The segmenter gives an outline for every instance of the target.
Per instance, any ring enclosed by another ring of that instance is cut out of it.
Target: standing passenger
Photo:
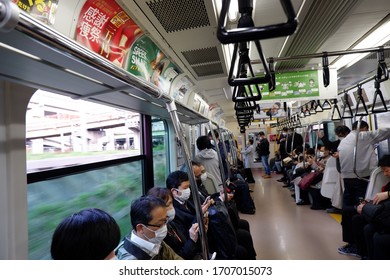
[[[246,177],[246,182],[249,183],[255,183],[251,169],[253,161],[254,148],[253,145],[253,139],[249,139],[248,143],[245,149],[241,151],[241,154],[244,155],[244,166]]]
[[[368,181],[359,178],[368,179],[372,171],[377,165],[377,156],[375,152],[374,144],[378,143],[386,139],[390,138],[390,128],[379,129],[375,131],[368,131],[368,125],[365,121],[361,121],[360,131],[357,131],[358,121],[352,124],[352,132],[347,135],[340,143],[338,147],[338,153],[334,156],[339,156],[341,173],[344,183],[344,187],[342,211],[342,221],[343,241],[347,243],[345,246],[338,248],[338,253],[347,255],[358,256],[355,241],[352,230],[352,217],[357,213],[355,207],[360,203],[360,199],[365,197]],[[356,162],[354,158],[354,151],[356,143],[357,138],[358,142],[356,149]],[[354,163],[356,163],[356,176],[354,169]]]
[[[262,130],[259,134],[260,138],[260,139],[257,146],[257,150],[258,154],[261,159],[263,167],[264,167],[265,173],[263,176],[263,178],[271,178],[271,170],[268,162],[269,154],[270,154],[269,147],[269,143],[265,134]]]
[[[198,147],[199,152],[195,157],[195,161],[196,161],[202,164],[208,172],[214,176],[218,184],[218,191],[221,191],[223,187],[222,186],[222,175],[220,170],[219,163],[218,155],[216,151],[212,149],[212,146],[208,137],[209,136],[200,136],[196,141],[197,149]]]

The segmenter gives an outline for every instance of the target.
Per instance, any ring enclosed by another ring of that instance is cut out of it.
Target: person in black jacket
[[[263,131],[260,131],[259,136],[260,136],[260,140],[258,142],[256,149],[258,155],[261,159],[262,164],[264,168],[265,173],[263,176],[263,178],[271,178],[271,171],[268,160],[270,152],[269,149],[269,142]]]
[[[190,229],[186,228],[179,220],[175,219],[175,209],[173,206],[173,198],[172,194],[170,190],[166,188],[162,188],[154,187],[148,191],[148,195],[154,196],[159,198],[163,200],[166,204],[167,210],[167,235],[163,241],[170,246],[174,251],[184,259],[190,260],[191,259],[201,259],[202,255],[198,232],[199,228],[198,223],[193,223]]]

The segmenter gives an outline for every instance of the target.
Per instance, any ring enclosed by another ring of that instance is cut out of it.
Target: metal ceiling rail
[[[283,57],[271,57],[266,60],[269,62],[273,60],[273,62],[286,61],[298,59],[318,58],[322,58],[325,56],[329,57],[330,56],[337,56],[361,53],[378,52],[382,50],[390,50],[390,46],[382,46],[378,47],[375,47],[362,49],[350,50],[339,51],[327,52],[308,54]],[[255,60],[251,61],[252,64],[260,64],[262,63],[260,59]]]

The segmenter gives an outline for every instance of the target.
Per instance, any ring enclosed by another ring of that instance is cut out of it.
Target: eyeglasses
[[[149,224],[147,223],[143,225],[147,226],[150,226],[160,228],[167,224],[168,220],[167,218],[164,223],[160,225]]]

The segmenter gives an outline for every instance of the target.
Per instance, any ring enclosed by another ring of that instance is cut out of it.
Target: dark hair
[[[262,131],[260,131],[259,134],[261,136],[265,136],[265,133]]]
[[[249,139],[249,143],[252,145],[254,143],[253,139]]]
[[[381,167],[390,167],[390,155],[385,155],[381,157],[378,162],[378,166]]]
[[[360,125],[360,129],[365,128],[369,128],[368,123],[362,120]],[[358,125],[359,121],[355,121],[352,125],[352,130],[356,130]]]
[[[189,180],[188,174],[185,172],[178,170],[179,171],[175,171],[169,174],[166,180],[166,186],[168,189],[177,188],[184,182]]]
[[[214,134],[217,139],[219,138],[219,133],[217,129],[215,129],[214,131],[213,129]],[[211,130],[208,134],[208,136],[212,136]]]
[[[306,154],[309,155],[313,155],[314,157],[315,153],[315,150],[313,148],[309,148],[306,150]]]
[[[204,136],[206,135],[202,136],[201,136],[197,138],[196,143],[198,150],[203,150],[207,148],[211,148],[211,144],[209,139],[208,136]]]
[[[169,197],[173,200],[172,192],[168,189],[166,188],[154,187],[150,189],[147,194],[148,195],[160,198],[161,199],[166,203],[168,202],[169,198]]]
[[[287,132],[288,130],[287,126],[286,128],[285,126],[282,130],[282,131]]]
[[[134,230],[136,229],[137,224],[148,224],[153,218],[151,214],[152,210],[158,207],[166,207],[166,205],[164,201],[157,197],[148,195],[146,196],[142,196],[139,198],[133,201],[131,205],[130,214],[131,223]]]
[[[335,128],[335,133],[338,137],[339,136],[343,137],[349,134],[350,132],[350,131],[349,127],[348,127],[344,125],[340,125]]]
[[[163,69],[165,64],[163,63],[165,62],[160,62],[162,61],[158,62],[154,67],[153,70],[157,70],[161,72],[162,72]]]
[[[120,229],[114,218],[104,211],[96,208],[85,209],[66,218],[58,225],[53,234],[51,245],[51,255],[54,260],[104,260],[116,247],[120,240]]]

